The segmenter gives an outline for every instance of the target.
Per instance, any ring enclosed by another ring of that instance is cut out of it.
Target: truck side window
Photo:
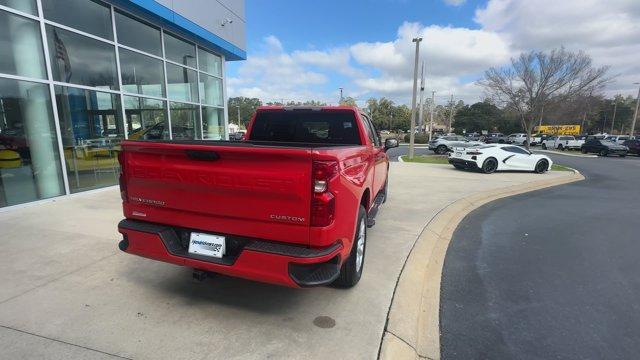
[[[367,116],[363,114],[360,114],[364,124],[367,135],[369,139],[374,146],[378,146],[375,140],[375,133],[369,120]]]

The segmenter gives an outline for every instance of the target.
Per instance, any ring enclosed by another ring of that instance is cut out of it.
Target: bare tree
[[[492,68],[486,71],[483,79],[478,82],[483,87],[496,103],[504,105],[517,113],[527,134],[531,137],[533,127],[540,117],[545,106],[555,102],[570,101],[577,97],[595,93],[603,88],[611,79],[606,77],[608,66],[595,68],[590,57],[582,51],[575,53],[562,48],[544,52],[531,52],[522,54],[517,58],[511,60],[511,65],[500,68]],[[530,144],[526,143],[527,149]]]

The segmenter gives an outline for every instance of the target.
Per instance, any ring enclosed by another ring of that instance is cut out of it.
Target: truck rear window
[[[289,111],[268,111],[258,112],[251,130],[250,140],[257,141],[314,143],[348,145],[360,145],[361,141],[354,113],[349,111],[309,111],[291,110]]]

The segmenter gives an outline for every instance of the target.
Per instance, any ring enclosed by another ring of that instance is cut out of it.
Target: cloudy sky
[[[413,37],[422,36],[421,57],[425,62],[427,94],[436,91],[436,101],[443,104],[452,95],[467,102],[482,100],[483,92],[475,83],[487,67],[503,65],[522,51],[549,49],[562,46],[572,50],[584,50],[592,56],[596,65],[609,65],[617,80],[606,89],[608,93],[636,94],[637,88],[634,82],[640,82],[640,0],[404,0],[326,0],[320,1],[246,0],[248,57],[246,61],[227,63],[229,96],[260,97],[264,102],[315,99],[335,104],[339,99],[339,87],[343,87],[345,95],[355,97],[361,105],[369,97],[388,97],[399,103],[410,103],[412,84],[414,50]]]

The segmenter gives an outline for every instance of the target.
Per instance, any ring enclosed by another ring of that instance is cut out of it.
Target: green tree
[[[256,108],[262,105],[262,102],[257,98],[238,97],[228,98],[228,118],[230,123],[240,124],[246,128],[247,125]],[[238,121],[238,112],[240,115],[240,121]]]
[[[347,106],[356,106],[356,100],[353,98],[348,96],[344,98],[343,98],[341,102],[340,101],[340,105]]]

